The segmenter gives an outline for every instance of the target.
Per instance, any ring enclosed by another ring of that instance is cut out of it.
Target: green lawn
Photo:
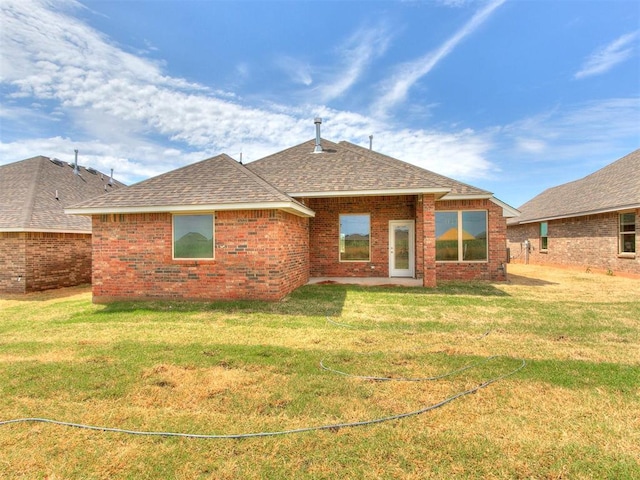
[[[509,283],[443,283],[436,289],[327,285],[305,286],[280,302],[92,304],[88,288],[0,298],[0,420],[38,418],[135,431],[188,433],[220,436],[269,433],[355,423],[422,411],[464,392],[475,391],[422,414],[368,425],[245,438],[194,438],[132,435],[33,422],[0,425],[0,478],[306,478],[310,479],[361,478],[640,478],[640,280],[512,264]]]

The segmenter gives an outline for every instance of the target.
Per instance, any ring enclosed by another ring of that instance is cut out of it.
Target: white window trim
[[[478,209],[471,209],[469,210],[438,210],[434,213],[457,213],[458,225],[458,260],[436,260],[436,263],[446,263],[451,264],[462,263],[466,264],[481,263],[489,263],[489,247],[488,224],[489,219],[488,210]],[[464,248],[462,236],[463,229],[462,214],[464,212],[475,212],[478,211],[485,211],[485,231],[487,236],[486,241],[486,259],[482,260],[463,260]]]
[[[638,219],[636,214],[635,216],[635,210],[631,210],[627,211],[623,211],[618,213],[618,256],[622,258],[635,258],[637,253],[638,252],[624,252],[622,248],[623,241],[622,243],[623,236],[628,235],[633,235],[636,242],[636,251],[637,249],[637,223]],[[634,231],[624,232],[621,231],[621,219],[624,214],[634,214],[634,224],[635,228]]]
[[[339,234],[338,241],[338,255],[339,263],[371,263],[371,246],[372,242],[371,229],[371,213],[344,213],[339,215],[338,234]],[[368,260],[343,260],[341,257],[341,247],[340,247],[342,240],[341,235],[341,218],[344,216],[369,216],[369,243]]]
[[[215,212],[212,211],[208,212],[199,212],[171,213],[172,220],[171,237],[171,246],[172,260],[177,261],[211,261],[215,260],[216,255],[215,240]],[[202,258],[198,257],[175,257],[175,226],[174,219],[179,216],[192,216],[195,215],[201,216],[210,215],[212,218],[212,238],[213,240],[212,257],[206,257]]]
[[[548,221],[541,221],[539,225],[539,248],[541,252],[548,252],[549,248],[549,225]],[[547,225],[547,234],[546,236],[542,236],[542,225],[543,223]],[[541,240],[546,237],[546,247],[542,246],[543,241]]]

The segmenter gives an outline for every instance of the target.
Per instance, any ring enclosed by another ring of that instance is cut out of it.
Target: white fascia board
[[[529,219],[515,223],[509,224],[511,225],[526,224],[543,222],[568,218],[579,217],[616,212],[623,212],[629,210],[634,210],[640,208],[640,204],[632,204],[601,209],[574,213],[559,215]]]
[[[519,216],[521,212],[502,201],[498,199],[491,194],[482,194],[478,195],[447,195],[439,200],[444,201],[466,200],[483,199],[488,199],[497,205],[503,208],[503,217],[510,218]]]
[[[510,218],[521,216],[521,212],[515,208],[496,198],[492,196],[491,201],[494,203],[503,208],[503,217]]]
[[[86,234],[91,234],[92,232],[90,228],[89,230],[83,229],[74,230],[66,229],[56,229],[34,228],[26,228],[13,227],[9,228],[0,228],[0,232],[25,233],[53,233]]]
[[[292,202],[272,202],[264,203],[256,202],[254,203],[214,204],[190,205],[137,206],[105,207],[69,208],[64,210],[66,214],[77,215],[123,214],[148,213],[158,213],[162,212],[175,213],[220,211],[247,210],[283,210],[301,217],[314,217],[316,212],[302,205]]]
[[[444,188],[424,188],[422,189],[392,189],[370,190],[358,190],[348,191],[344,190],[338,191],[322,191],[300,192],[286,192],[290,197],[299,198],[314,198],[337,197],[381,196],[393,196],[406,195],[429,194],[433,194],[440,198],[450,192],[452,189]]]
[[[445,201],[468,200],[488,199],[492,199],[494,197],[490,194],[475,194],[477,195],[469,194],[465,195],[461,194],[447,195],[440,200]]]

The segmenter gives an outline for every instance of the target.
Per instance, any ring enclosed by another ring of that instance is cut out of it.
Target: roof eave
[[[410,188],[408,189],[387,189],[365,190],[350,190],[328,191],[314,191],[286,192],[290,197],[297,198],[314,198],[337,197],[351,197],[374,196],[396,196],[405,195],[432,194],[436,196],[437,200],[448,194],[452,190],[447,188]]]
[[[453,195],[447,195],[440,200],[445,201],[484,199],[488,199],[503,209],[503,217],[510,218],[520,216],[521,212],[513,207],[500,200],[491,194],[487,193],[485,194],[469,194],[465,195],[461,194]]]
[[[491,201],[497,205],[501,206],[503,209],[503,217],[512,218],[520,216],[521,212],[517,209],[496,198],[492,196]]]
[[[53,233],[76,234],[90,234],[92,233],[91,229],[66,229],[44,228],[28,228],[16,227],[4,228],[0,227],[0,232],[21,233]]]
[[[640,203],[636,204],[624,205],[588,211],[563,214],[521,220],[516,223],[511,223],[511,225],[534,223],[563,219],[567,218],[578,217],[601,214],[605,213],[618,212],[640,208]]]
[[[65,209],[65,214],[78,215],[126,214],[147,213],[160,213],[164,212],[171,213],[203,212],[218,211],[257,210],[283,210],[298,216],[305,217],[314,217],[316,212],[296,202],[286,202],[269,202],[233,203],[211,204],[189,205],[171,205],[149,206],[132,206],[84,207],[69,208]]]

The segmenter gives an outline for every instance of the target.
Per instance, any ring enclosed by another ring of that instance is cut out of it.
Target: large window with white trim
[[[435,213],[436,225],[436,261],[448,262],[466,262],[487,261],[488,257],[487,226],[487,210],[472,210],[470,211],[443,211]]]
[[[214,259],[214,215],[211,213],[207,214],[173,214],[173,259]]]
[[[370,214],[341,214],[339,218],[340,227],[339,232],[339,257],[340,261],[362,261],[366,262],[370,261]]]
[[[619,216],[619,253],[636,253],[636,217],[634,212],[630,212],[628,213],[621,213]]]

